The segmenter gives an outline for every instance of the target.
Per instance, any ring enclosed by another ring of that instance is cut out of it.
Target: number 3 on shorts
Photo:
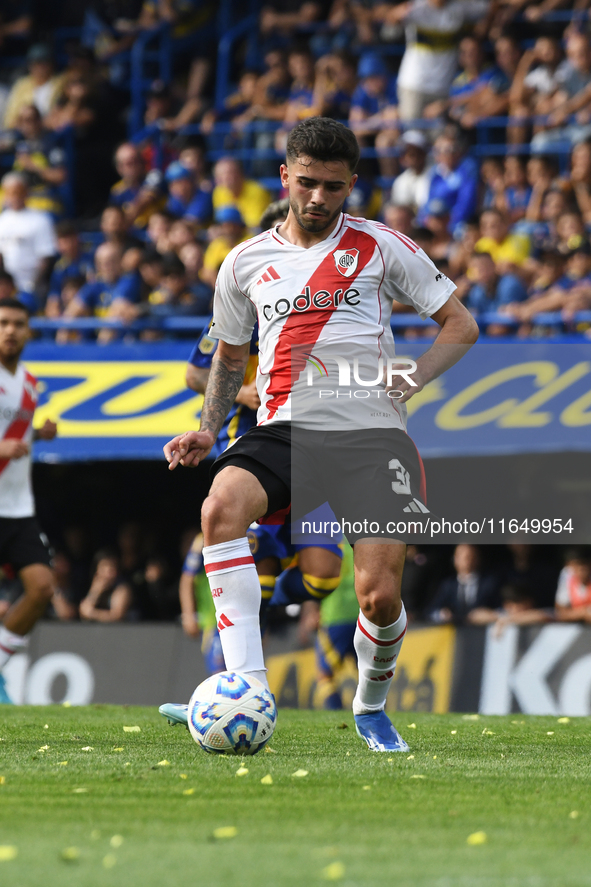
[[[388,468],[395,471],[397,480],[392,482],[392,490],[396,493],[402,495],[411,495],[410,480],[410,474],[402,465],[398,459],[391,459],[388,464]]]

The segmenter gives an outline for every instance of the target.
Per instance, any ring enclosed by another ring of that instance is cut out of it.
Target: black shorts
[[[0,564],[10,564],[15,572],[33,564],[43,564],[49,566],[51,558],[47,541],[41,530],[35,517],[15,518],[0,517]]]
[[[430,514],[426,505],[426,489],[423,465],[413,440],[401,429],[372,429],[320,432],[305,430],[278,423],[251,429],[213,463],[212,476],[227,465],[232,464],[250,471],[260,482],[268,495],[268,518],[292,505],[291,519],[296,522],[327,502],[350,543],[367,537],[419,541]]]

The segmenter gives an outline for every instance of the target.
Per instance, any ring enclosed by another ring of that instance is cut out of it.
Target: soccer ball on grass
[[[274,697],[261,682],[245,674],[227,671],[209,677],[198,686],[190,699],[188,711],[188,725],[191,734],[199,746],[209,753],[243,755],[254,755],[265,745],[274,732],[277,716],[277,711]]]

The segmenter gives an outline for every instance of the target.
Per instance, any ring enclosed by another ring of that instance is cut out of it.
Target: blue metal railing
[[[159,317],[143,318],[127,324],[120,321],[95,317],[50,319],[42,317],[33,317],[30,321],[31,328],[38,333],[52,333],[62,329],[87,333],[106,329],[124,333],[140,333],[146,330],[159,330],[165,332],[184,332],[201,333],[211,318],[202,316],[177,316],[163,318]],[[591,324],[591,310],[578,311],[567,323],[560,312],[543,312],[533,317],[531,323],[543,327],[575,327],[580,324]],[[396,329],[425,328],[438,326],[432,319],[422,320],[417,314],[394,314],[391,318],[391,328]],[[487,312],[477,316],[476,320],[482,330],[493,324],[514,329],[518,327],[522,322],[510,316],[496,312]]]
[[[223,109],[225,100],[230,92],[232,61],[233,50],[236,42],[257,28],[258,18],[255,14],[251,14],[235,25],[221,37],[218,47],[216,84],[215,91],[215,108],[220,111]]]
[[[145,95],[151,84],[155,79],[159,79],[168,84],[171,79],[172,64],[171,41],[171,28],[166,22],[156,28],[139,32],[131,50],[130,91],[131,95],[131,111],[129,123],[130,135],[142,129],[145,103]]]

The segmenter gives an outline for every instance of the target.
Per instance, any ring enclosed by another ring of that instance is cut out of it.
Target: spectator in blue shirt
[[[98,247],[95,256],[95,261],[97,276],[95,281],[86,284],[79,292],[66,311],[66,316],[74,317],[91,316],[107,317],[112,315],[119,302],[123,302],[129,305],[135,305],[140,299],[140,279],[138,273],[128,274],[122,274],[122,249],[114,243],[105,243]]]
[[[193,173],[179,162],[175,161],[167,168],[165,176],[169,191],[169,196],[165,209],[173,215],[203,224],[213,215],[212,191],[200,188],[196,188]]]
[[[161,282],[160,286],[149,295],[150,314],[155,316],[198,315],[198,305],[196,296],[187,284],[185,266],[175,253],[169,252],[163,258]]]
[[[359,84],[352,97],[349,119],[350,128],[359,136],[374,135],[384,129],[391,129],[397,118],[395,81],[390,75],[386,65],[381,56],[375,53],[368,52],[360,57],[357,73]]]
[[[94,268],[92,253],[83,252],[76,226],[70,221],[62,221],[56,225],[57,242],[59,256],[53,268],[50,279],[46,310],[47,316],[60,316],[61,293],[67,279],[74,277],[82,277],[86,279]],[[55,306],[57,313],[52,310]]]
[[[434,147],[436,164],[431,179],[427,205],[435,201],[440,201],[448,207],[450,215],[449,226],[450,232],[456,239],[461,236],[463,225],[475,214],[477,206],[479,175],[478,165],[474,158],[466,155],[464,144],[459,132],[455,126],[449,125],[437,139]],[[419,223],[424,224],[426,210],[419,214]]]
[[[468,274],[473,283],[468,292],[466,299],[466,305],[473,314],[477,315],[487,312],[498,312],[503,306],[524,301],[527,297],[527,290],[520,278],[513,274],[498,274],[493,260],[490,254],[485,252],[474,252]]]

